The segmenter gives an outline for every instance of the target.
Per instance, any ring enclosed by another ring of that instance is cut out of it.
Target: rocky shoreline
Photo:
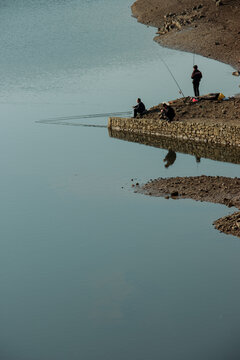
[[[239,75],[240,63],[240,29],[239,25],[240,13],[240,4],[238,0],[180,0],[172,0],[168,2],[164,0],[137,0],[132,6],[132,14],[141,23],[158,28],[156,36],[154,40],[164,46],[194,53],[230,64],[237,70],[234,75]],[[141,193],[146,195],[177,199],[193,199],[197,201],[203,201],[222,204],[240,209],[240,178],[231,178],[219,176],[204,176],[190,177],[161,178],[153,180],[142,186],[137,185],[134,192]],[[209,115],[210,121],[233,122],[239,122],[239,104],[228,102],[219,107],[219,103],[211,103],[212,108]],[[217,220],[212,224],[221,232],[240,237],[240,211]],[[185,117],[193,121],[197,118],[202,120],[206,115],[206,110],[203,102],[195,106],[183,104],[183,108],[180,113],[181,121]],[[161,104],[151,109],[151,116],[159,117]]]
[[[149,182],[142,186],[137,186],[135,192],[151,196],[164,197],[167,199],[191,199],[203,202],[203,201],[222,204],[231,207],[235,207],[240,209],[240,195],[239,191],[240,185],[240,178],[231,178],[219,176],[203,176],[191,177],[159,178],[159,179],[149,181]],[[240,211],[239,211],[217,220],[213,223],[216,229],[227,234],[229,234],[240,237]]]
[[[132,14],[141,23],[158,28],[157,35],[154,40],[162,45],[168,47],[195,53],[230,64],[238,70],[240,69],[240,29],[239,25],[240,13],[240,5],[238,0],[180,0],[173,0],[169,1],[161,0],[137,0],[132,6]]]

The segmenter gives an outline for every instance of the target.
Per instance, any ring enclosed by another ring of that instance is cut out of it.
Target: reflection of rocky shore
[[[160,178],[149,182],[136,190],[136,192],[143,193],[147,195],[170,198],[170,196],[176,199],[183,199],[190,198],[195,200],[223,204],[229,207],[235,206],[240,210],[240,195],[239,191],[240,187],[240,178],[230,178],[219,176],[199,176],[197,177],[188,177]],[[214,222],[215,228],[222,232],[240,237],[240,212],[236,212]]]
[[[131,133],[129,132],[115,131],[109,128],[109,136],[123,140],[160,148],[165,149],[171,149],[175,152],[183,153],[193,155],[197,158],[206,158],[214,160],[233,163],[240,164],[240,147],[233,147],[225,146],[217,144],[202,143],[193,141],[189,141],[178,139],[174,139],[167,137],[155,136],[151,135]]]

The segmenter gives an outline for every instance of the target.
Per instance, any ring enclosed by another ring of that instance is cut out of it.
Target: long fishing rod
[[[70,120],[89,119],[93,119],[97,118],[108,117],[128,115],[132,114],[131,110],[126,112],[121,112],[103,113],[91,114],[79,115],[71,116],[59,117],[37,120],[36,123],[42,123],[46,122],[48,123],[52,121],[54,122],[57,121]]]
[[[183,95],[184,98],[185,96],[179,84],[171,71],[167,64],[160,55],[160,59],[163,63],[169,72],[177,86],[179,90],[179,93]]]
[[[59,120],[61,121],[42,121],[44,122],[38,121],[38,123],[40,123],[50,125],[57,125],[74,126],[86,127],[103,128],[107,128],[107,126],[105,125],[88,124],[76,123],[66,122],[62,120],[63,121]]]

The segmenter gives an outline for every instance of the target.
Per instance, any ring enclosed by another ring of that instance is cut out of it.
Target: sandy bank
[[[137,188],[136,192],[145,194],[146,195],[177,199],[193,199],[197,201],[202,201],[223,204],[229,207],[235,207],[240,209],[240,178],[231,178],[219,176],[212,177],[202,175],[204,176],[191,177],[160,178],[149,182],[142,186]],[[231,234],[240,237],[240,212],[236,212],[232,214],[217,220],[213,223],[216,229],[227,234]]]
[[[164,0],[137,0],[132,6],[132,12],[139,22],[159,28],[155,40],[164,46],[195,53],[230,64],[239,70],[240,66],[240,4],[239,0],[220,0],[216,1],[212,0],[172,0],[168,1]]]

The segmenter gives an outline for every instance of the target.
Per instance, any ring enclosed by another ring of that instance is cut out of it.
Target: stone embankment
[[[115,117],[110,117],[108,123],[108,128],[117,131],[121,131],[138,134],[143,134],[168,137],[173,139],[177,139],[214,144],[219,144],[233,146],[240,146],[240,125],[228,125],[221,123],[211,123],[209,124],[205,122],[189,122],[175,121],[171,123],[164,120],[148,119],[119,118]]]
[[[172,107],[175,109],[176,115],[174,121],[170,123],[162,119],[162,103],[152,108],[141,118],[126,118],[110,117],[108,123],[108,128],[114,131],[120,131],[130,133],[169,137],[169,138],[199,142],[213,144],[218,144],[230,146],[240,146],[240,98],[232,98],[227,101],[218,101],[202,99],[198,103],[193,103],[190,98],[181,98],[171,102]]]
[[[229,207],[235,207],[240,209],[240,195],[239,191],[240,187],[240,178],[231,178],[219,176],[204,176],[191,177],[160,178],[149,182],[141,187],[137,187],[135,192],[142,193],[146,195],[177,199],[193,199],[197,201],[202,201],[223,204]],[[231,234],[240,237],[240,213],[239,211],[217,220],[213,223],[216,229],[227,234]]]

